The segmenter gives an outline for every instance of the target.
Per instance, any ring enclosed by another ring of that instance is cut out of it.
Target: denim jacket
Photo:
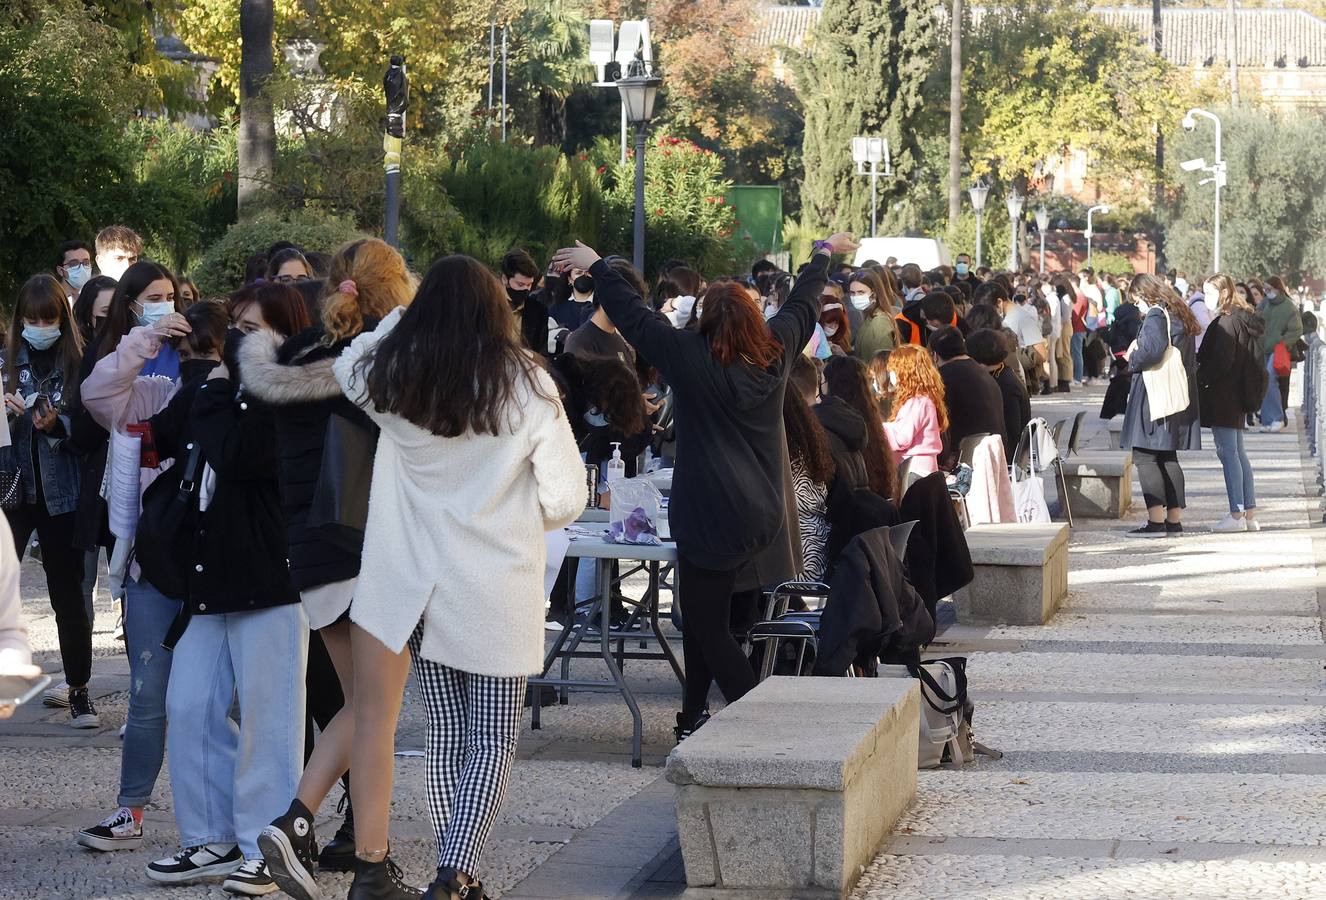
[[[8,418],[12,446],[0,451],[0,466],[12,470],[16,461],[21,474],[23,504],[36,504],[32,445],[35,440],[42,479],[42,489],[48,514],[54,516],[75,511],[79,494],[80,478],[77,456],[64,449],[65,437],[52,437],[34,428],[30,411]],[[70,399],[66,397],[62,368],[58,365],[40,381],[30,365],[27,342],[19,341],[16,361],[17,393],[25,399],[36,393],[46,393],[58,413],[66,437],[70,432],[70,420],[66,410]],[[0,359],[0,372],[4,362]]]

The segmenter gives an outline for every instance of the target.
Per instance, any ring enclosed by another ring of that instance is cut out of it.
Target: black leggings
[[[1179,464],[1176,451],[1158,451],[1134,447],[1132,452],[1145,504],[1149,508],[1160,506],[1168,509],[1185,508],[1185,482],[1183,472]]]
[[[683,621],[683,652],[685,667],[685,684],[682,713],[683,722],[690,723],[705,709],[710,687],[715,680],[728,703],[735,702],[752,689],[756,682],[753,668],[733,634],[733,626],[748,626],[753,623],[760,594],[759,590],[734,593],[738,569],[718,571],[701,567],[680,555],[677,570]]]
[[[92,627],[82,588],[86,561],[84,551],[73,546],[76,512],[50,516],[39,490],[36,503],[22,503],[18,508],[4,512],[12,530],[17,553],[21,560],[34,530],[40,542],[43,566],[51,605],[55,614],[59,646],[65,680],[70,686],[81,687],[87,685],[90,678],[92,657]]]

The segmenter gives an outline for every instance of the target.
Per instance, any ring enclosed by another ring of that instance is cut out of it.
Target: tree
[[[272,100],[265,92],[266,82],[274,73],[273,22],[273,0],[240,0],[239,20],[241,36],[240,97],[238,151],[238,203],[241,216],[248,214],[256,195],[275,172],[276,140]]]
[[[854,134],[887,136],[891,147],[894,178],[880,181],[884,229],[910,228],[916,224],[915,208],[906,203],[896,212],[892,201],[905,196],[907,185],[921,163],[920,139],[916,125],[924,106],[922,90],[936,53],[935,24],[930,5],[919,0],[898,0],[885,6],[864,0],[828,0],[813,38],[812,52],[798,65],[797,84],[805,106],[803,213],[809,227],[866,229],[869,221],[868,183],[854,174],[849,145]]]
[[[1326,144],[1321,139],[1326,120],[1313,114],[1281,119],[1269,111],[1216,108],[1224,123],[1223,153],[1228,164],[1228,186],[1222,190],[1222,269],[1240,279],[1278,274],[1294,279],[1326,274]],[[1196,184],[1201,175],[1182,173],[1170,166],[1177,185],[1167,211],[1165,250],[1171,264],[1190,273],[1207,273],[1212,266],[1213,188]],[[1171,159],[1212,158],[1212,131],[1203,127],[1189,133],[1177,131],[1167,137]]]

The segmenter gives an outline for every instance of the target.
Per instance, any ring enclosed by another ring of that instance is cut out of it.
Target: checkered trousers
[[[420,654],[421,630],[410,639],[416,676],[426,707],[428,722],[426,745],[427,798],[438,847],[438,864],[476,877],[479,857],[503,801],[519,733],[526,678],[485,676],[463,672],[423,658]]]

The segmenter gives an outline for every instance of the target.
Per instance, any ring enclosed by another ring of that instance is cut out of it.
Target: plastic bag
[[[611,486],[608,541],[615,543],[658,546],[663,543],[658,530],[661,494],[648,478],[615,479]]]

